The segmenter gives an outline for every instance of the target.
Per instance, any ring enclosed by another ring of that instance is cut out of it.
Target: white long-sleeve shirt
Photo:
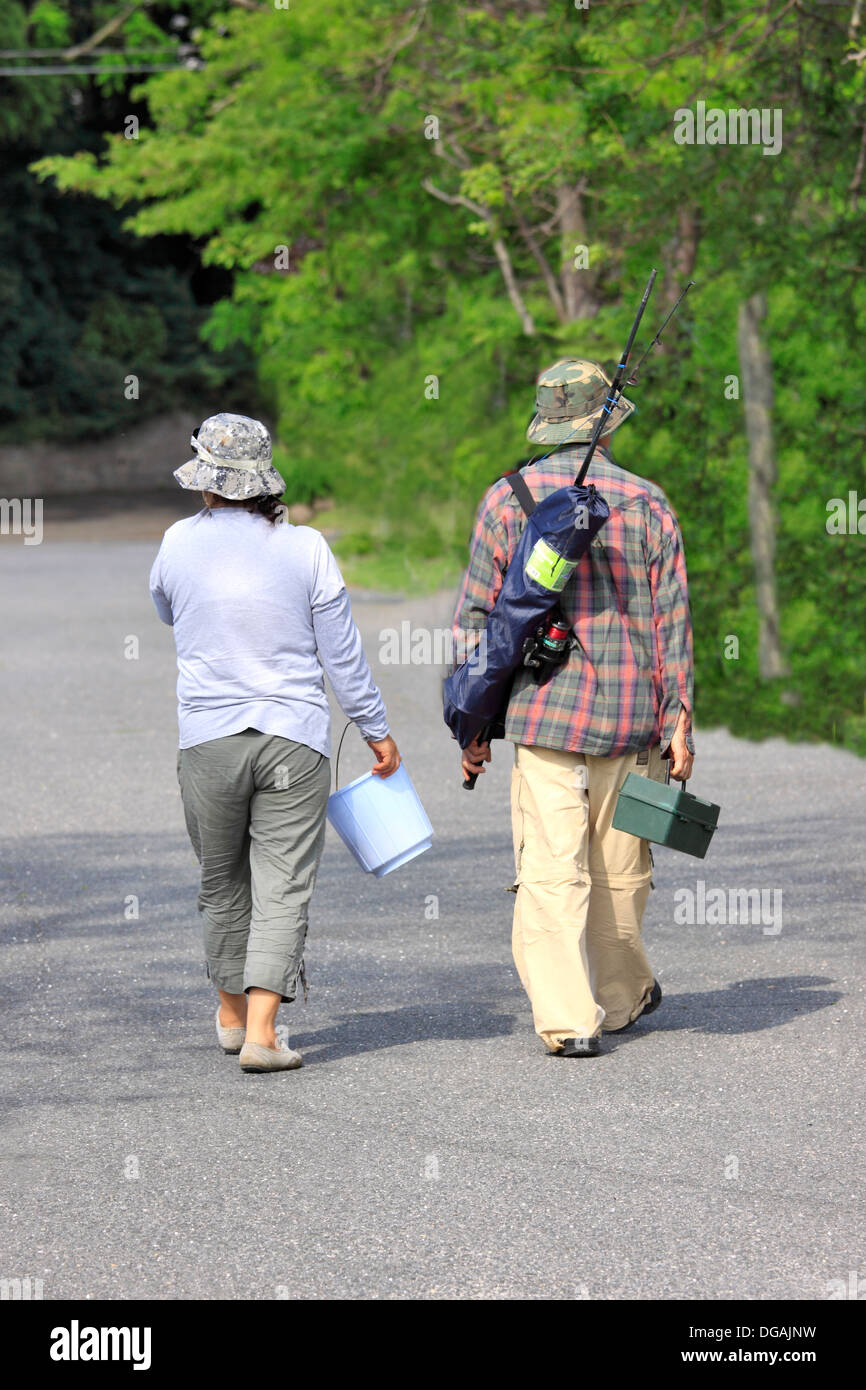
[[[328,756],[330,752],[330,715],[323,676],[326,672],[341,708],[366,739],[383,739],[389,732],[384,702],[369,670],[339,567],[322,534],[311,528],[271,522],[242,508],[218,507],[177,522],[166,531],[150,575],[150,591],[161,620],[173,627],[177,652],[179,745],[182,749],[251,728],[300,742]]]

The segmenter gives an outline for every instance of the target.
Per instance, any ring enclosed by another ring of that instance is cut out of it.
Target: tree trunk
[[[535,324],[532,315],[524,302],[516,281],[509,253],[505,243],[501,235],[494,233],[492,237],[492,247],[499,263],[510,301],[521,323],[523,333],[527,336],[534,336],[536,332]]]
[[[672,308],[686,282],[692,278],[697,258],[700,233],[699,214],[696,208],[688,206],[681,206],[678,211],[677,230],[667,274],[665,278],[664,298],[667,310]],[[664,343],[658,346],[663,349]]]
[[[599,302],[595,295],[596,275],[591,268],[574,268],[575,250],[577,246],[588,245],[586,222],[583,207],[583,181],[573,186],[562,186],[557,189],[557,217],[560,230],[562,266],[560,276],[566,315],[569,322],[594,317],[599,308]]]
[[[429,178],[424,178],[421,186],[439,200],[453,206],[457,205],[465,207],[483,220],[490,230],[492,246],[502,273],[509,299],[521,323],[523,333],[527,336],[533,336],[537,333],[534,320],[524,301],[517,282],[508,248],[501,234],[498,230],[493,216],[488,208],[461,194],[451,195],[438,188]]]
[[[772,432],[773,379],[770,355],[761,336],[761,325],[767,313],[766,294],[757,293],[741,303],[738,316],[738,350],[744,402],[749,461],[748,505],[759,623],[758,665],[761,679],[772,680],[784,676],[788,670],[781,648],[775,574],[775,514],[771,493],[777,477]]]

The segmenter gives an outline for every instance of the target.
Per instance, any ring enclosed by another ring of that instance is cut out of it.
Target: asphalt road
[[[858,1112],[862,1087],[864,763],[830,747],[738,742],[723,731],[699,732],[694,790],[722,804],[722,823],[705,862],[660,852],[644,934],[665,995],[662,1009],[591,1061],[547,1058],[510,960],[509,746],[471,797],[461,790],[453,745],[440,719],[438,668],[377,663],[383,628],[446,624],[449,598],[410,603],[358,600],[355,609],[404,757],[437,831],[432,851],[380,882],[362,874],[330,829],[308,939],[310,999],[280,1011],[306,1064],[287,1076],[247,1076],[217,1049],[195,905],[196,871],[175,783],[174,643],[152,612],[146,584],[153,542],[24,545],[10,537],[1,548],[3,777],[0,871],[4,1087],[8,1111],[2,1139],[2,1278],[42,1279],[45,1299],[827,1298],[837,1282],[865,1272]],[[783,910],[777,923],[675,922],[675,892],[763,888]],[[353,733],[345,744],[343,779],[366,770],[370,755]],[[128,637],[138,638],[138,659],[124,657]]]

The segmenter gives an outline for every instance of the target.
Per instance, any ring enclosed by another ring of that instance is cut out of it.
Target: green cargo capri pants
[[[178,751],[177,769],[187,829],[202,870],[198,906],[204,918],[204,943],[208,977],[218,989],[237,995],[256,986],[280,994],[284,1003],[295,999],[303,964],[309,905],[322,852],[330,781],[329,758],[305,745],[251,729]]]

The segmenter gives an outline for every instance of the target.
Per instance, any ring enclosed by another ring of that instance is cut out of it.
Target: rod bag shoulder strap
[[[530,517],[535,510],[537,505],[525,480],[520,472],[514,472],[503,476],[505,480],[509,483],[526,516]]]

